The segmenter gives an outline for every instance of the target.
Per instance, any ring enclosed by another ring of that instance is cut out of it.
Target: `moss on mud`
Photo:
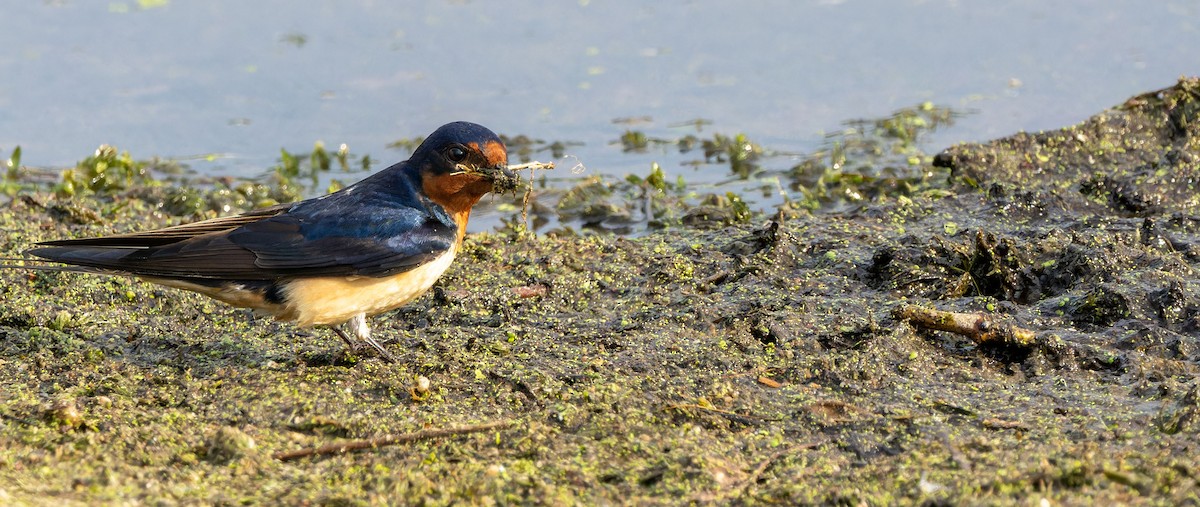
[[[833,215],[791,210],[775,217],[671,229],[636,238],[535,236],[516,232],[476,234],[434,292],[373,322],[379,337],[402,360],[396,364],[347,356],[325,330],[298,330],[192,295],[126,279],[69,273],[0,271],[0,503],[158,502],[375,504],[403,500],[426,503],[822,503],[873,504],[943,502],[1183,503],[1200,501],[1198,370],[1200,366],[1200,218],[1196,213],[1200,164],[1200,81],[1186,78],[1173,88],[1147,94],[1068,129],[951,148],[936,159],[953,172],[945,193],[882,198]],[[58,206],[101,209],[102,224],[80,225],[36,194],[0,209],[0,249],[12,257],[37,240],[166,224],[136,199],[117,206],[70,200]],[[915,329],[892,316],[904,304],[1004,316],[1038,334],[1034,347],[979,345],[956,335]],[[499,420],[517,422],[504,430],[283,463],[271,454],[344,440]]]

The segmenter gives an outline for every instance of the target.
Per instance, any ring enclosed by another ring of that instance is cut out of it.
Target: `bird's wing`
[[[257,267],[274,272],[326,276],[345,275],[382,276],[411,269],[434,259],[453,248],[457,239],[457,227],[451,222],[440,220],[420,209],[407,207],[364,207],[345,211],[335,217],[323,216],[319,220],[309,221],[295,215],[286,215],[244,226],[228,235],[229,241],[255,254]]]
[[[420,209],[411,207],[362,206],[338,208],[335,213],[318,206],[320,213],[304,212],[301,207],[232,217],[225,224],[233,228],[221,228],[210,221],[149,232],[84,240],[54,242],[29,253],[55,261],[103,270],[166,278],[253,280],[322,276],[382,276],[411,269],[435,258],[453,247],[457,236],[456,228]]]
[[[148,231],[88,238],[48,241],[39,243],[39,245],[80,247],[85,246],[119,248],[146,248],[178,242],[209,233],[230,231],[240,226],[259,221],[283,213],[296,204],[287,203],[265,208],[254,210],[238,215],[216,218]]]

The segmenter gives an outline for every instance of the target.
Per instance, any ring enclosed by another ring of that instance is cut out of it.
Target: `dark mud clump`
[[[534,503],[1034,503],[1186,503],[1200,500],[1198,371],[1200,367],[1200,217],[1197,212],[1200,165],[1200,81],[1187,78],[1174,87],[1143,95],[1072,128],[950,148],[935,159],[949,179],[940,193],[880,197],[836,214],[793,211],[709,228],[680,227],[635,238],[534,236],[518,233],[476,235],[433,293],[375,322],[380,337],[401,363],[347,356],[325,331],[297,331],[194,296],[133,281],[63,273],[0,271],[0,498],[24,501],[189,501],[207,503],[383,503],[388,501]],[[134,203],[104,216],[106,226],[72,224],[33,198],[16,200],[0,213],[6,256],[50,237],[145,227],[144,210]],[[271,459],[274,453],[390,434],[497,421],[516,423],[500,430],[286,462]],[[909,323],[901,307],[970,314],[1032,332],[1028,343],[986,342]]]

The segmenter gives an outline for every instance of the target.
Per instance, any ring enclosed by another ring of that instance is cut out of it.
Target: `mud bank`
[[[927,502],[1182,503],[1200,501],[1200,382],[1200,80],[1186,78],[1172,88],[1141,95],[1071,128],[952,147],[934,159],[947,180],[936,192],[895,193],[834,213],[789,209],[748,221],[704,220],[637,238],[501,233],[477,234],[436,289],[406,308],[374,319],[379,338],[402,360],[397,364],[348,356],[329,332],[296,330],[196,296],[122,278],[0,269],[0,501],[7,503],[141,502],[375,504],[400,499],[428,503],[796,503],[890,504]],[[0,253],[14,257],[36,240],[162,225],[179,218],[155,214],[154,202],[138,199],[93,206],[33,192],[0,209]],[[992,342],[912,324],[903,307],[958,312],[1032,332],[1028,343]],[[410,432],[492,422],[510,423],[499,429],[282,462],[275,453]]]

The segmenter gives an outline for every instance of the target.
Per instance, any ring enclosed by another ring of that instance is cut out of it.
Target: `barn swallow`
[[[448,268],[462,245],[471,208],[487,193],[515,190],[519,178],[508,169],[506,147],[496,134],[481,125],[457,121],[440,127],[421,143],[410,158],[333,193],[308,200],[260,209],[237,215],[142,232],[83,239],[47,241],[28,252],[35,256],[93,273],[136,276],[153,283],[197,292],[234,306],[249,308],[301,326],[329,326],[352,349],[365,342],[389,362],[396,359],[372,337],[366,318],[396,308],[425,293]],[[338,327],[346,322],[359,342],[354,342]]]

